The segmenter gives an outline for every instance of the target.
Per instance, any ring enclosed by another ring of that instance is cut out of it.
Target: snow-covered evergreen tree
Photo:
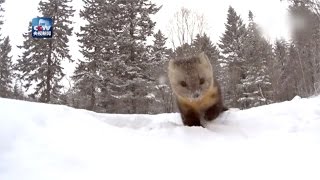
[[[24,100],[25,99],[23,90],[21,85],[16,81],[15,85],[14,83],[13,92],[11,98],[20,100]]]
[[[173,53],[173,56],[176,57],[183,57],[190,56],[194,55],[194,49],[191,44],[185,43],[186,44],[182,44],[181,46],[176,47],[176,48]]]
[[[119,49],[117,58],[113,58],[116,61],[112,61],[119,72],[116,74],[117,78],[112,78],[110,83],[113,87],[122,89],[114,96],[122,98],[120,99],[131,109],[127,109],[127,113],[134,113],[145,112],[145,108],[140,106],[150,99],[149,98],[147,88],[152,83],[153,79],[148,76],[146,72],[150,66],[150,54],[146,44],[148,37],[152,36],[155,24],[152,20],[150,16],[158,12],[160,8],[148,0],[117,0],[116,2],[119,8],[118,15],[114,17],[118,22],[120,29],[116,42]]]
[[[0,31],[1,31],[3,23],[4,23],[2,18],[3,18],[2,12],[3,13],[4,12],[4,8],[2,6],[5,1],[6,0],[0,0]],[[0,35],[1,37],[1,32]]]
[[[158,32],[154,34],[154,36],[153,45],[151,49],[152,60],[153,66],[154,64],[159,65],[164,65],[165,62],[168,61],[169,56],[168,51],[169,51],[167,47],[166,46],[166,42],[167,38],[165,36],[161,31],[162,30],[158,30]]]
[[[318,90],[320,92],[320,31],[319,27],[320,25],[320,5],[319,1],[307,0],[290,0],[289,11],[290,16],[292,19],[292,43],[296,50],[296,57],[293,58],[297,60],[297,63],[295,69],[299,71],[300,76],[297,84],[298,94],[304,97],[312,95]]]
[[[195,49],[196,53],[205,52],[209,59],[212,60],[212,63],[216,63],[219,57],[219,51],[215,45],[212,42],[210,38],[211,37],[208,37],[206,33],[203,33],[203,35],[197,34],[195,38],[192,43],[193,48]]]
[[[3,4],[6,0],[0,0],[0,97],[7,97],[7,98],[12,96],[12,81],[13,77],[12,64],[12,56],[10,56],[11,48],[9,36],[8,36],[4,38],[3,39],[1,31],[3,23],[3,17],[2,13],[4,12]]]
[[[151,86],[151,91],[155,93],[155,97],[153,105],[155,106],[153,112],[158,112],[156,113],[165,112],[172,112],[173,108],[173,98],[170,87],[169,83],[166,80],[167,69],[166,67],[169,60],[169,58],[170,50],[166,47],[166,43],[167,39],[164,35],[159,29],[158,31],[154,36],[153,44],[151,48],[151,54],[152,58],[151,59],[152,63],[151,64],[151,68],[148,70],[151,77],[152,77],[157,81],[154,81],[154,86]],[[158,108],[161,107],[163,108]]]
[[[84,59],[79,60],[79,64],[76,68],[73,78],[75,84],[74,88],[78,91],[82,107],[90,110],[103,111],[97,108],[101,107],[101,103],[110,101],[110,89],[108,84],[112,78],[114,71],[117,71],[112,66],[111,60],[117,59],[117,44],[116,40],[119,30],[116,23],[115,17],[117,16],[119,7],[116,5],[114,0],[107,1],[103,0],[96,0],[94,1],[84,0],[84,9],[80,11],[80,17],[87,21],[86,25],[81,27],[81,32],[77,34],[79,41],[81,44],[81,52],[83,55]]]
[[[62,86],[59,83],[64,76],[63,69],[61,65],[61,61],[71,61],[68,44],[72,31],[70,17],[73,16],[74,11],[70,5],[71,0],[51,0],[47,1],[41,1],[39,4],[39,10],[42,14],[42,16],[53,18],[53,37],[50,39],[33,39],[31,35],[31,23],[30,23],[28,32],[23,35],[25,39],[23,45],[19,47],[24,51],[22,56],[20,56],[16,65],[16,68],[19,72],[19,78],[23,79],[24,87],[28,89],[30,88],[34,89],[31,96],[42,102],[51,103],[56,103]]]
[[[294,84],[295,79],[293,78],[295,73],[294,69],[291,69],[293,64],[295,60],[293,59],[289,59],[289,43],[287,42],[283,39],[277,39],[274,45],[273,52],[274,50],[274,61],[271,66],[270,69],[272,73],[271,76],[275,101],[281,101],[290,100],[296,95],[293,95],[297,93]]]
[[[104,110],[108,112],[119,113],[137,113],[139,112],[146,113],[147,108],[143,106],[151,98],[149,86],[154,85],[156,79],[147,72],[150,71],[152,62],[151,47],[146,46],[147,38],[153,34],[153,30],[155,23],[151,20],[150,15],[154,14],[160,9],[149,1],[145,0],[92,0],[94,1],[84,0],[85,5],[84,9],[80,13],[81,17],[89,23],[81,27],[81,31],[78,35],[81,44],[83,57],[80,61],[73,77],[75,81],[75,92],[81,94],[83,98],[90,102],[84,108],[92,109],[98,111]]]
[[[241,78],[241,82],[238,86],[241,90],[242,94],[240,94],[238,101],[241,108],[247,108],[267,104],[271,102],[271,88],[272,90],[270,75],[269,76],[270,71],[268,69],[269,65],[272,61],[273,56],[272,47],[263,37],[258,26],[254,21],[253,14],[250,10],[249,15],[249,24],[247,30],[247,35],[244,44],[245,45],[244,52],[245,62],[243,65],[243,77]]]
[[[0,45],[0,97],[10,97],[11,95],[12,89],[11,91],[12,85],[12,80],[13,76],[12,67],[12,56],[9,55],[11,51],[11,47],[9,38],[8,35]]]
[[[303,79],[301,66],[299,59],[299,53],[297,47],[292,43],[290,43],[288,53],[289,53],[288,58],[288,62],[286,66],[284,67],[286,68],[285,71],[288,76],[287,79],[287,85],[290,90],[289,92],[288,90],[289,96],[288,95],[289,99],[290,100],[297,95],[301,96],[301,89],[300,87],[302,82],[301,81],[302,77]]]
[[[238,87],[241,85],[241,79],[244,79],[244,48],[244,44],[247,32],[246,31],[246,27],[241,18],[231,6],[230,6],[228,10],[227,18],[227,22],[225,25],[226,29],[222,36],[219,44],[218,44],[221,51],[221,59],[219,59],[222,69],[223,73],[225,76],[222,82],[223,89],[225,89],[224,94],[227,106],[240,107],[238,100],[243,92],[241,92],[241,88]]]

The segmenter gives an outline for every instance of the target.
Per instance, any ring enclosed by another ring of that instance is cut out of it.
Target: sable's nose
[[[199,92],[195,92],[193,95],[193,98],[197,98],[201,95],[200,94]]]

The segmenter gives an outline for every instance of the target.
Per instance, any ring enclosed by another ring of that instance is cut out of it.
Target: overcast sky
[[[156,29],[160,29],[166,33],[168,26],[170,20],[176,11],[178,11],[182,6],[204,15],[208,24],[207,32],[214,42],[218,42],[220,37],[224,31],[224,23],[226,22],[227,10],[230,5],[234,7],[238,14],[246,21],[248,18],[248,11],[251,10],[255,16],[255,20],[263,29],[265,36],[272,41],[277,38],[288,38],[287,13],[287,5],[279,0],[151,0],[159,5],[163,5],[162,9],[157,14],[155,17],[157,24]],[[22,34],[27,31],[29,21],[34,17],[40,15],[37,10],[38,4],[41,0],[6,0],[4,7],[6,11],[4,15],[5,22],[3,26],[3,35],[9,35],[10,37],[13,48],[12,54],[14,59],[22,53],[16,48],[16,45],[21,45],[23,41]],[[75,23],[75,32],[78,32],[82,23],[79,19],[78,11],[82,6],[82,0],[74,0],[73,4],[76,10],[77,8],[76,14],[73,20]],[[71,53],[74,59],[80,58],[81,56],[78,50],[76,38],[72,37],[70,43],[72,44],[71,49]],[[73,71],[72,66],[68,66],[66,69],[69,73]]]

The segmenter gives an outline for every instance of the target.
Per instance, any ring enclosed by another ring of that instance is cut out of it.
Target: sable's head
[[[169,63],[168,74],[171,86],[175,94],[181,97],[193,100],[199,99],[213,84],[213,72],[212,67],[208,58],[204,53],[200,53],[199,55],[190,57],[182,58],[171,59]]]

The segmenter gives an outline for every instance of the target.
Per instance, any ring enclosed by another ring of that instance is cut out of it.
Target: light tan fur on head
[[[168,74],[171,86],[176,96],[192,100],[196,100],[200,98],[214,85],[214,80],[212,67],[210,62],[208,58],[204,53],[200,53],[199,55],[190,57],[173,59],[170,60],[168,70]]]

